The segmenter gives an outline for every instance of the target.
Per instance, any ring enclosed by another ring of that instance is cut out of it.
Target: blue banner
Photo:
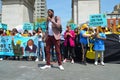
[[[94,15],[90,15],[89,22],[89,26],[92,27],[98,27],[99,26],[103,27],[107,27],[107,19],[105,14],[96,14]]]
[[[8,27],[6,24],[0,23],[0,28],[5,29],[3,30],[7,30],[7,26]]]
[[[23,29],[26,30],[33,30],[33,24],[31,23],[24,23],[23,25]]]
[[[72,30],[73,30],[78,27],[77,26],[77,25],[73,23],[70,23],[72,24],[68,24],[70,25]]]
[[[14,54],[14,49],[12,44],[12,39],[14,41],[14,45],[16,45],[14,47],[18,47],[17,46],[17,44],[20,44],[20,47],[24,48],[22,49],[23,51],[23,55],[21,56],[31,56],[29,55],[34,56],[38,55],[36,53],[37,52],[38,40],[37,36],[29,37],[17,36],[11,37],[13,36],[0,36],[0,55],[3,55],[14,56],[15,52]],[[33,41],[33,45],[37,48],[35,48],[36,52],[34,52],[34,49],[32,53],[32,50],[30,53],[26,48],[28,45],[28,43],[31,39]]]
[[[46,22],[42,22],[40,23],[36,22],[35,25],[35,30],[38,30],[36,29],[40,27],[40,29],[41,27],[44,33],[46,29]]]
[[[12,46],[11,41],[12,43],[12,37],[8,36],[0,36],[0,55],[8,55],[13,56],[14,55]]]

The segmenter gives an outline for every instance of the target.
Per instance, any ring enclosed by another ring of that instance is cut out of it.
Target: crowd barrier
[[[105,61],[108,62],[116,63],[120,63],[120,34],[111,34],[107,35],[107,40],[105,40],[105,52],[104,57],[105,55]]]

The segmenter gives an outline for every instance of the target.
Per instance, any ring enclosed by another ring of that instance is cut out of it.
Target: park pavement
[[[106,63],[105,66],[98,65],[96,66],[92,64],[88,63],[87,66],[83,65],[79,63],[77,63],[71,64],[70,62],[63,64],[63,65],[65,69],[64,71],[59,70],[58,68],[58,64],[56,63],[52,63],[52,68],[44,70],[42,70],[41,71],[40,66],[42,66],[46,63],[45,62],[39,61],[40,62],[28,61],[18,61],[6,60],[2,60],[4,61],[0,61],[0,80],[120,80],[120,64],[116,64]]]

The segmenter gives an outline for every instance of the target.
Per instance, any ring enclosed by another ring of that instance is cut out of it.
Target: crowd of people
[[[55,62],[58,60],[59,69],[62,70],[64,70],[64,68],[62,65],[62,63],[70,62],[73,64],[75,63],[75,59],[78,58],[80,61],[81,59],[82,64],[87,65],[86,57],[87,49],[88,51],[91,43],[93,44],[93,48],[92,48],[95,52],[95,60],[94,64],[97,65],[98,65],[98,59],[99,59],[98,55],[100,54],[100,64],[103,65],[104,65],[104,55],[105,47],[104,40],[106,40],[106,34],[110,34],[112,32],[107,28],[106,28],[99,26],[95,28],[90,27],[86,24],[81,25],[81,27],[76,28],[73,30],[71,30],[71,26],[69,25],[66,26],[66,30],[61,32],[60,34],[59,27],[61,24],[60,17],[57,16],[57,21],[55,21],[54,11],[51,9],[48,10],[47,24],[47,28],[46,32],[43,32],[41,27],[40,27],[36,30],[32,31],[32,33],[27,30],[24,30],[24,32],[17,32],[19,31],[15,28],[11,30],[5,31],[1,28],[0,31],[0,36],[15,36],[17,35],[26,37],[37,36],[38,38],[38,47],[36,47],[34,53],[38,55],[33,59],[36,61],[40,61],[42,57],[42,61],[46,62],[46,65],[42,67],[39,67],[42,69],[51,68],[51,63],[49,62],[53,61]],[[19,51],[17,52],[14,51],[14,60],[17,56],[20,59],[23,54],[21,47],[19,46],[16,47],[19,48]],[[32,48],[31,44],[35,43],[31,40],[32,41],[28,42],[29,46],[24,49],[27,50],[29,50],[28,49],[32,51],[33,47]],[[14,42],[14,38],[12,38],[12,45],[13,49],[16,49]],[[3,60],[4,56],[1,55],[0,58],[0,60]],[[20,44],[19,40],[18,42],[18,45]]]

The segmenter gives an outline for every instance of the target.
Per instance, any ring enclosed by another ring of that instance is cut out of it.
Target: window
[[[40,16],[43,18],[45,16]]]
[[[110,20],[110,24],[113,24],[113,20]]]
[[[119,22],[118,18],[116,21],[116,25],[118,26]]]
[[[41,9],[41,11],[46,11],[43,9]]]
[[[37,6],[37,8],[40,8],[40,6]]]
[[[43,3],[41,3],[41,5],[46,5]]]
[[[44,8],[44,6],[41,6],[41,8]]]

